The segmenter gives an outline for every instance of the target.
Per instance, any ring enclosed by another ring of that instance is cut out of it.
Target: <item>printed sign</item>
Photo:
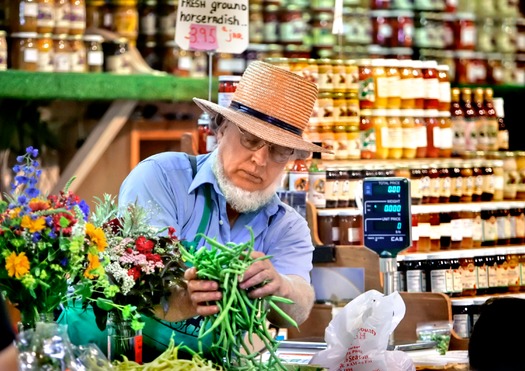
[[[193,50],[212,51],[226,53],[240,54],[247,48],[249,41],[249,11],[248,0],[229,0],[221,1],[199,0],[179,0],[175,41],[179,47],[185,50]]]

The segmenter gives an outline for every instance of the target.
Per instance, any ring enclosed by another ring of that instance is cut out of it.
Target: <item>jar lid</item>
[[[247,48],[247,51],[251,50],[254,51],[264,51],[268,50],[267,45],[269,44],[249,44]]]
[[[242,76],[234,75],[221,75],[219,76],[218,77],[218,81],[229,81],[236,82],[240,81],[241,77]]]
[[[429,254],[419,253],[411,253],[413,254],[409,254],[405,255],[405,261],[414,261],[427,260],[427,255]]]
[[[439,117],[448,118],[446,117],[451,117],[451,112],[447,111],[439,111],[438,114]]]
[[[403,109],[399,110],[400,117],[413,117],[414,115],[414,109]]]
[[[439,71],[448,71],[450,70],[450,66],[445,64],[441,64],[437,65],[436,69]]]
[[[39,34],[36,36],[40,39],[45,38],[52,38],[53,34],[51,33],[42,33],[44,34]]]
[[[469,306],[474,305],[474,299],[451,299],[451,305],[454,306]]]
[[[66,40],[68,38],[69,34],[53,34],[52,39],[59,40]]]
[[[338,210],[332,209],[317,209],[317,215],[320,216],[337,216],[339,212]]]
[[[84,34],[83,38],[84,38],[85,41],[92,42],[102,42],[104,41],[104,37],[102,35],[94,34]]]
[[[401,116],[401,110],[399,109],[387,109],[385,113],[385,116],[388,117],[397,117]]]
[[[38,37],[38,34],[35,32],[16,32],[10,34],[10,37],[15,38],[34,38]]]
[[[338,215],[341,216],[360,216],[362,213],[362,211],[356,208],[349,208],[345,209],[339,210]]]

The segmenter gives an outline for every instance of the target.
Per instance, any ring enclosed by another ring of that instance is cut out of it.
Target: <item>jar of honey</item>
[[[55,0],[39,0],[38,3],[37,32],[40,34],[45,34],[52,33],[53,31],[55,20]]]
[[[69,36],[66,34],[62,34],[60,35],[54,35],[53,38],[54,51],[53,56],[53,60],[54,72],[71,72],[71,48],[69,42],[67,38]]]
[[[55,35],[68,34],[70,30],[70,8],[71,10],[70,0],[55,0],[55,20],[53,34]]]
[[[37,71],[38,67],[38,55],[37,38],[38,36],[36,32],[18,32],[11,34],[11,43],[10,52],[11,68],[16,70]]]
[[[69,34],[74,35],[83,35],[86,29],[86,5],[84,0],[71,0],[70,5],[70,21]]]
[[[386,110],[382,109],[376,109],[372,111],[371,118],[372,124],[374,128],[375,134],[375,139],[376,149],[375,158],[380,159],[385,159],[389,158],[389,132],[388,123],[386,119]]]
[[[11,28],[12,32],[16,33],[23,32],[37,32],[38,30],[37,22],[38,16],[38,5],[37,0],[18,0],[11,2],[9,15],[11,20]]]
[[[37,70],[41,72],[54,72],[53,58],[54,48],[53,43],[52,34],[48,33],[46,34],[39,34],[37,42],[38,56],[38,65]]]
[[[137,7],[137,0],[116,0],[114,6],[113,12],[114,26],[114,31],[128,40],[129,45],[135,45],[138,35],[138,21],[139,17]]]

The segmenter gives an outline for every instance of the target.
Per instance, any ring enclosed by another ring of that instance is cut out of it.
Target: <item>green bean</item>
[[[292,324],[293,326],[297,328],[298,326],[295,320],[292,318],[287,314],[277,305],[271,300],[268,301],[268,302],[271,308],[276,312],[288,322]]]

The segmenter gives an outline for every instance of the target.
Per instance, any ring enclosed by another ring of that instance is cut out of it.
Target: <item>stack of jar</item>
[[[361,159],[401,159],[450,157],[452,152],[452,133],[450,117],[450,82],[448,76],[448,66],[439,65],[434,61],[390,60],[374,59],[357,61],[359,69],[359,89],[361,152]]]
[[[398,291],[419,292],[436,292],[448,294],[453,297],[525,292],[525,247],[509,247],[507,248],[498,248],[443,252],[426,254],[401,254],[397,257],[398,269],[395,281]]]
[[[484,246],[497,246],[520,245],[525,243],[525,215],[522,203],[484,203],[477,205],[470,204],[440,205],[423,207],[413,206],[412,211],[412,245],[406,252],[430,252],[446,250],[456,250],[478,248]]]
[[[54,72],[86,72],[86,47],[83,36],[86,26],[86,7],[83,0],[46,0],[42,1],[30,0],[19,0],[13,3],[9,3],[10,27],[9,41],[10,45],[9,59],[11,68],[31,71]]]

